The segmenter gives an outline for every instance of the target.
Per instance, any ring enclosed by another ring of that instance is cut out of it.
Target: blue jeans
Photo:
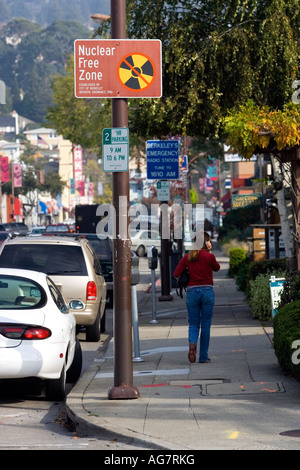
[[[199,361],[204,361],[208,359],[208,351],[210,339],[210,331],[215,297],[213,288],[209,286],[201,286],[197,287],[187,288],[186,304],[188,312],[189,330],[188,334],[189,344],[194,342],[197,346],[200,329],[201,327]]]

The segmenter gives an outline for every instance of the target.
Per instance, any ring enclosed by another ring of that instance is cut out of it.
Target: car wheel
[[[75,352],[74,356],[73,361],[67,372],[66,382],[70,383],[76,383],[80,376],[82,368],[82,352],[80,343],[77,337],[76,339],[75,348]]]
[[[46,399],[53,401],[61,401],[65,399],[66,395],[66,370],[65,365],[64,363],[61,373],[60,377],[57,379],[51,379],[47,380],[46,385]]]
[[[100,323],[101,325],[100,310],[100,306],[98,312],[95,322],[91,325],[86,327],[86,340],[89,342],[98,342],[100,339],[100,334],[101,328]]]
[[[143,257],[145,254],[145,247],[142,245],[141,245],[137,247],[136,253],[139,257]]]

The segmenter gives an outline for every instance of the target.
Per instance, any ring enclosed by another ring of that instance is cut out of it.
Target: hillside
[[[90,20],[91,13],[99,13],[110,14],[110,0],[72,0],[71,2],[68,0],[0,0],[0,10],[1,14],[0,23],[0,30],[3,25],[16,18],[22,17],[32,22],[36,22],[44,27],[48,26],[57,20],[71,20],[78,21],[83,24],[93,26]]]
[[[21,115],[35,122],[42,123],[48,106],[52,103],[52,90],[50,84],[50,77],[55,74],[63,74],[67,64],[68,58],[73,53],[74,39],[90,37],[91,32],[86,26],[74,21],[56,21],[48,27],[44,28],[37,24],[23,19],[15,19],[4,26],[0,31],[0,79],[6,84],[6,104],[0,106],[0,113],[5,114],[15,110]]]

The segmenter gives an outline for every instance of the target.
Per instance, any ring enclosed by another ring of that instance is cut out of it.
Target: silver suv
[[[28,269],[47,273],[60,289],[66,303],[70,305],[70,311],[75,315],[77,326],[86,326],[86,341],[100,341],[101,321],[105,311],[107,289],[98,258],[88,240],[78,237],[73,238],[54,236],[36,238],[32,237],[19,237],[5,241],[0,248],[0,267]]]

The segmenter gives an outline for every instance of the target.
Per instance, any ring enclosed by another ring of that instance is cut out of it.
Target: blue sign
[[[147,166],[147,178],[156,180],[159,179],[168,180],[166,179],[174,180],[179,178],[179,141],[175,140],[165,140],[163,141],[147,141],[146,144]]]

